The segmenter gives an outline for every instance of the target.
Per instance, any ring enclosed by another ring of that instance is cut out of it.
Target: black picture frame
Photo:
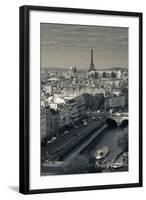
[[[142,186],[142,152],[142,118],[142,13],[134,12],[111,11],[99,10],[82,9],[72,8],[55,7],[33,6],[21,6],[20,9],[20,19],[19,23],[20,30],[19,34],[20,34],[20,89],[20,123],[19,121],[20,128],[20,132],[19,136],[20,140],[19,153],[20,157],[19,158],[20,161],[19,188],[20,193],[25,194],[46,193],[59,192],[76,191],[91,190],[106,189],[121,188],[138,187]],[[30,106],[29,99],[30,95],[29,94],[30,90],[29,85],[30,80],[29,79],[29,44],[30,40],[29,35],[29,25],[30,11],[34,10],[49,12],[55,11],[57,12],[78,13],[91,14],[112,15],[116,16],[139,17],[139,182],[137,183],[122,184],[89,186],[73,187],[64,188],[44,189],[37,189],[31,190],[29,187],[29,176],[30,178],[29,169],[29,158],[30,160],[29,151],[29,129],[30,125],[29,116],[29,110]]]

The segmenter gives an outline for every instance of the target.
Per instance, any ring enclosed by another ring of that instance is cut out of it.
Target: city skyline
[[[41,68],[67,68],[76,65],[78,69],[88,69],[90,64],[90,52],[92,48],[94,51],[94,62],[96,70],[100,69],[117,68],[121,67],[124,68],[128,68],[128,28],[124,27],[113,27],[91,26],[75,25],[53,24],[41,24]]]

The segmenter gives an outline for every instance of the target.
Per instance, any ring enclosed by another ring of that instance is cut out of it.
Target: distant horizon
[[[124,67],[109,67],[107,68],[99,68],[95,70],[97,71],[101,71],[116,70],[128,70],[128,68]],[[67,68],[63,67],[44,67],[40,69],[47,69],[54,70],[52,69],[56,70],[54,69],[58,70],[60,69],[63,70],[67,70],[72,69],[70,68],[75,66],[70,66],[72,67],[65,67]],[[88,71],[88,68],[78,68],[76,65],[76,69],[79,70],[83,71],[84,70]]]
[[[41,64],[41,68],[67,68],[76,66],[79,69],[88,69],[90,64],[90,53],[92,48],[94,52],[94,64],[97,71],[106,68],[128,68],[128,28],[124,27],[109,27],[97,26],[77,25],[55,24],[47,24],[41,23]]]
[[[65,67],[60,66],[59,68],[59,66],[53,67],[41,67],[41,69],[54,69],[52,68],[57,69],[70,69],[72,67],[76,67],[77,69],[84,70],[88,70],[89,68],[89,66],[87,67],[82,68],[84,67],[80,67],[76,65],[73,66]],[[107,68],[107,66],[99,68],[98,66],[98,68],[95,66],[96,71],[101,70],[99,71],[103,70],[116,69],[128,69],[128,67],[124,66],[118,67],[114,66],[112,67],[108,66]]]

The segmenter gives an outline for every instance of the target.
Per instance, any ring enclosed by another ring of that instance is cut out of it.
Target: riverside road
[[[100,149],[104,146],[107,146],[109,150],[108,154],[104,160],[109,166],[111,162],[117,158],[117,157],[121,152],[121,150],[119,146],[118,148],[117,142],[117,138],[119,134],[123,131],[120,127],[114,128],[109,128],[105,127],[101,132],[99,135],[99,129],[101,128],[96,128],[88,137],[68,152],[62,157],[63,161],[64,162],[71,157],[76,155],[80,153],[80,154],[84,155],[89,154],[95,154],[96,151]],[[44,147],[44,155],[46,156],[55,152],[62,148],[63,145],[65,145],[74,138],[74,141],[78,134],[78,136],[84,133],[84,132],[86,128],[87,132],[92,128],[93,130],[94,125],[97,124],[97,121],[93,121],[88,127],[81,127],[76,130],[75,129],[71,131],[66,135],[62,136],[59,140],[54,141],[54,144],[47,144],[45,148]],[[53,168],[52,166],[44,167],[42,169],[42,175],[46,175],[51,173],[52,170],[52,174],[58,171],[58,167]],[[127,166],[126,168],[123,169],[123,171],[128,170]],[[45,153],[46,151],[47,153],[46,155]]]

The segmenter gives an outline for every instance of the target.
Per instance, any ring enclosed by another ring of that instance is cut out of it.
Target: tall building
[[[41,140],[42,142],[44,138],[49,137],[50,139],[55,136],[55,138],[58,134],[58,112],[53,109],[52,109],[48,106],[46,107],[41,107]]]
[[[70,67],[69,76],[69,78],[72,78],[77,76],[77,70],[76,66],[74,67]]]
[[[77,70],[76,65],[73,70],[74,73],[77,73]]]
[[[91,61],[88,72],[95,72],[96,71],[93,59],[93,49],[91,49]]]

